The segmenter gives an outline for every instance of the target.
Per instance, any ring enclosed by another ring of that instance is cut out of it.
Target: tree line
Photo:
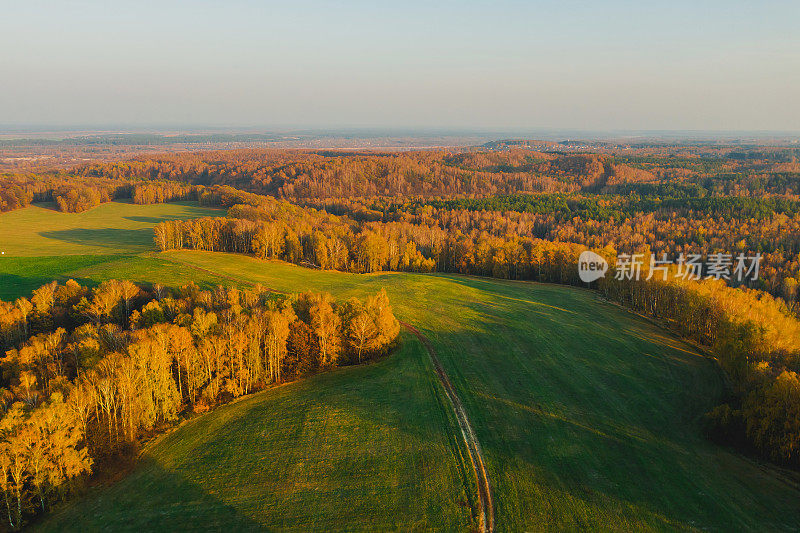
[[[617,192],[630,185],[670,183],[680,186],[699,186],[711,196],[797,196],[800,192],[800,167],[795,149],[778,148],[762,151],[757,158],[732,158],[732,150],[696,150],[692,156],[675,155],[693,151],[688,147],[665,147],[659,151],[637,146],[625,155],[605,153],[599,146],[596,153],[568,154],[517,148],[499,151],[482,149],[432,150],[405,152],[308,151],[294,150],[232,150],[146,155],[119,162],[93,163],[74,169],[75,175],[127,180],[163,180],[205,185],[229,185],[240,189],[294,201],[351,198],[426,198],[481,197],[522,193]]]
[[[271,198],[223,187],[206,189],[200,195],[203,204],[229,206],[228,217],[210,217],[181,221],[168,221],[157,224],[154,229],[154,240],[160,250],[189,249],[252,254],[260,258],[279,259],[315,267],[363,273],[390,270],[424,272],[439,271],[578,284],[577,269],[572,268],[583,247],[574,244],[524,237],[501,238],[476,230],[466,233],[450,232],[438,227],[404,222],[388,223],[359,222],[312,209],[306,209]]]
[[[382,270],[441,271],[540,281],[577,283],[576,272],[564,270],[559,256],[576,257],[582,247],[607,250],[615,255],[617,250],[642,250],[674,258],[683,253],[697,253],[706,258],[714,252],[762,254],[758,280],[745,282],[784,299],[791,310],[798,312],[798,281],[800,277],[800,215],[775,214],[768,219],[733,219],[695,213],[688,217],[674,212],[642,214],[630,218],[602,220],[564,217],[553,214],[446,209],[427,204],[414,205],[404,210],[395,205],[382,211],[366,209],[361,202],[322,203],[322,209],[304,208],[287,202],[226,187],[208,187],[201,190],[198,197],[204,205],[229,207],[227,219],[203,219],[162,223],[156,227],[156,243],[161,250],[182,248],[243,253],[340,270],[370,272]]]
[[[684,196],[682,191],[671,193],[668,187],[647,188],[630,186],[624,188],[625,194],[525,194],[501,195],[478,198],[462,198],[441,200],[419,201],[410,204],[389,206],[389,210],[403,212],[427,205],[446,210],[493,211],[503,212],[512,211],[524,213],[551,214],[561,222],[577,217],[587,220],[606,221],[610,219],[621,220],[642,214],[672,212],[679,212],[684,216],[696,217],[701,216],[766,219],[778,214],[784,214],[792,217],[800,213],[800,201],[776,197],[759,198],[735,196]]]
[[[0,213],[27,207],[35,202],[53,202],[59,211],[74,213],[85,211],[114,200],[129,199],[136,204],[148,204],[197,199],[198,187],[176,182],[151,182],[133,183],[129,181],[101,178],[89,178],[66,175],[53,176],[12,176],[0,177]]]
[[[423,201],[400,204],[349,200],[305,202],[310,206],[363,222],[402,222],[468,234],[482,233],[501,238],[530,237],[556,242],[573,242],[595,249],[635,250],[645,248],[660,256],[665,253],[673,259],[682,253],[695,253],[705,257],[716,252],[762,254],[759,279],[751,285],[783,298],[795,311],[799,311],[797,286],[800,281],[800,213],[793,213],[795,201],[773,200],[707,198],[710,203],[718,202],[722,211],[695,209],[688,203],[681,209],[663,207],[669,201],[651,200],[662,207],[648,211],[616,210],[613,197],[599,195],[585,196],[544,195],[539,197],[519,196],[505,197],[495,203],[494,199]],[[755,209],[775,209],[762,217],[755,216]],[[744,204],[754,204],[754,211],[747,211]]]
[[[0,319],[7,351],[0,362],[2,370],[0,437],[0,483],[10,528],[15,529],[81,488],[94,468],[111,468],[123,456],[133,453],[139,439],[164,430],[186,413],[206,411],[216,405],[271,385],[342,365],[356,364],[385,355],[398,341],[399,326],[385,292],[338,302],[325,292],[294,295],[277,294],[257,285],[251,289],[223,288],[205,291],[192,284],[177,290],[154,286],[149,290],[127,281],[108,281],[91,290],[71,280],[62,286],[54,282],[35,290],[30,297],[0,303]]]

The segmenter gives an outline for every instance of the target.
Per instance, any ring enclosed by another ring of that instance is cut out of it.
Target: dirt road
[[[430,342],[418,329],[411,325],[401,321],[400,323],[420,340],[426,348],[439,378],[449,399],[457,420],[475,472],[479,499],[479,515],[480,531],[490,533],[495,530],[495,524],[493,504],[491,489],[480,445],[472,429],[463,406],[439,361],[434,348]]]

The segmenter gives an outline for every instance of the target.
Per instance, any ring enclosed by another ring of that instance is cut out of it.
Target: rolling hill
[[[141,240],[141,248],[124,248],[119,255],[77,255],[69,262],[36,257],[5,257],[0,273],[5,299],[25,291],[42,274],[36,265],[53,260],[48,276],[96,283],[112,277],[177,285],[193,279],[200,285],[261,283],[278,291],[328,290],[338,297],[366,294],[384,286],[400,319],[414,325],[430,341],[462,402],[482,448],[493,493],[497,530],[630,529],[792,530],[800,520],[797,485],[782,471],[761,465],[709,442],[701,435],[700,418],[723,391],[723,381],[714,362],[649,322],[605,302],[594,293],[566,287],[455,276],[388,273],[361,275],[309,270],[292,265],[227,254],[185,251],[156,253]],[[197,417],[147,446],[134,472],[112,486],[95,487],[37,525],[43,530],[264,529],[468,530],[475,527],[476,487],[452,412],[421,342],[404,332],[402,349],[378,364],[342,370],[268,390]],[[102,224],[120,224],[110,204]],[[149,206],[123,206],[121,218],[135,216],[126,210]],[[81,228],[80,215],[72,215],[72,229]],[[169,206],[161,206],[161,217],[172,216]]]

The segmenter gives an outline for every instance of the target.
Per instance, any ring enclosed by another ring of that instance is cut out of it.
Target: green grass
[[[0,257],[0,299],[11,300],[21,296],[28,296],[31,291],[53,280],[66,281],[64,273],[69,272],[107,261],[114,258],[114,256],[95,256],[91,255],[79,256],[11,257]]]
[[[95,283],[114,277],[175,285],[193,279],[202,285],[257,282],[282,291],[327,290],[340,297],[366,294],[386,287],[398,316],[414,324],[431,339],[464,404],[483,449],[495,498],[498,529],[503,531],[585,529],[622,530],[641,529],[794,530],[800,522],[800,491],[782,473],[712,444],[701,435],[699,418],[721,394],[722,381],[715,364],[654,325],[601,300],[592,292],[564,287],[451,276],[390,273],[359,275],[317,271],[235,255],[197,252],[142,253],[66,269],[57,275]],[[148,447],[134,473],[113,486],[95,489],[40,524],[47,530],[137,530],[197,528],[329,530],[334,529],[469,529],[473,478],[465,473],[453,422],[427,357],[416,340],[406,334],[401,350],[380,364],[342,370],[259,394],[199,417]]]
[[[2,259],[10,257],[114,254],[146,252],[153,249],[153,238],[152,227],[160,221],[224,215],[225,210],[199,207],[196,202],[181,202],[164,204],[138,205],[127,202],[111,202],[82,213],[63,213],[54,209],[53,204],[41,203],[27,208],[0,214],[0,251],[4,252]]]
[[[153,241],[153,226],[160,221],[224,215],[224,210],[200,207],[196,202],[181,202],[164,204],[138,205],[127,202],[111,202],[82,213],[62,213],[54,209],[52,204],[44,203],[0,215],[0,279],[0,299],[9,300],[29,293],[34,289],[55,279],[63,282],[70,277],[89,283],[93,280],[83,280],[72,273],[88,266],[109,262],[113,263],[112,268],[123,277],[129,267],[133,271],[142,264],[138,255],[156,251]],[[176,269],[174,277],[164,279],[172,284],[182,284],[186,273]]]

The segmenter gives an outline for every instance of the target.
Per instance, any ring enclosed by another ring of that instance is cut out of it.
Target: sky
[[[0,126],[197,126],[278,128],[414,128],[443,130],[504,129],[800,131],[800,2],[794,1],[546,1],[319,1],[191,0],[86,1],[0,0]]]

